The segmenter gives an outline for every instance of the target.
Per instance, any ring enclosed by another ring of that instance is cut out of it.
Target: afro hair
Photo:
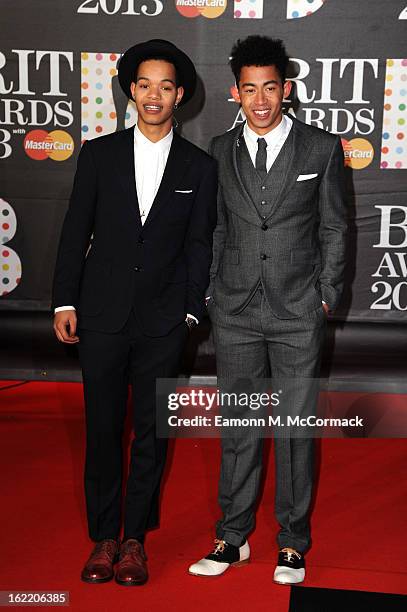
[[[259,35],[252,35],[242,40],[237,40],[232,49],[231,54],[230,65],[236,81],[236,85],[239,86],[241,69],[245,66],[275,66],[280,76],[283,84],[286,78],[287,68],[289,61],[284,44],[281,40]]]

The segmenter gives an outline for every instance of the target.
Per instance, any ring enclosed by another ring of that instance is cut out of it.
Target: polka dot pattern
[[[6,200],[0,199],[0,297],[8,294],[14,290],[18,285],[21,279],[21,260],[17,254],[7,243],[13,239],[17,229],[17,219],[14,210]]]
[[[287,0],[287,19],[294,19],[306,17],[311,15],[321,8],[326,0]]]
[[[82,89],[83,95],[81,99],[82,135],[82,141],[113,132],[117,130],[117,116],[112,91],[112,80],[117,78],[117,71],[116,67],[120,54],[112,53],[93,53],[83,52],[81,56]],[[133,126],[137,119],[137,114],[134,104],[129,101],[125,117],[125,127]],[[117,81],[114,86],[114,91],[124,96]]]
[[[263,8],[264,0],[234,0],[234,18],[263,19]]]
[[[407,59],[387,59],[386,74],[385,80],[387,85],[384,94],[383,117],[383,125],[380,168],[385,169],[403,169],[407,168],[407,147],[404,141],[407,134],[406,123],[407,119],[406,102],[406,90],[405,85],[407,77]]]

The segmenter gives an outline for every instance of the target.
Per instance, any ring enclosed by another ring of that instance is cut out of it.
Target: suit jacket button
[[[143,269],[142,268],[138,266],[136,266],[135,268],[134,266],[134,271],[139,272]]]
[[[261,188],[263,191],[267,188],[263,185],[262,184]]]
[[[263,223],[261,227],[262,230],[266,231],[268,229],[268,225],[265,223]]]
[[[267,255],[263,254],[261,254],[260,257],[261,260],[265,260],[267,259]]]
[[[267,202],[263,200],[262,202],[261,200],[261,205],[266,205],[267,203]]]

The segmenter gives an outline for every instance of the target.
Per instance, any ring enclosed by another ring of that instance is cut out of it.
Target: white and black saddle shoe
[[[211,553],[204,558],[193,564],[189,568],[189,574],[199,576],[212,577],[219,576],[225,572],[228,568],[232,566],[236,567],[244,565],[248,563],[250,558],[250,548],[247,541],[240,547],[234,546],[222,540],[215,539],[215,548]]]
[[[279,584],[289,585],[303,582],[305,575],[305,563],[303,555],[302,555],[293,549],[288,547],[286,548],[282,548],[279,552],[277,567],[276,567],[273,580]]]

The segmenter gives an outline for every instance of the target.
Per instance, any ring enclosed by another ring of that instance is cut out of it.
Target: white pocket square
[[[317,173],[313,173],[311,174],[300,174],[297,179],[297,181],[303,181],[312,179],[318,176],[318,174]]]
[[[193,192],[192,188],[191,190],[175,190],[175,194],[176,193],[188,194]]]

